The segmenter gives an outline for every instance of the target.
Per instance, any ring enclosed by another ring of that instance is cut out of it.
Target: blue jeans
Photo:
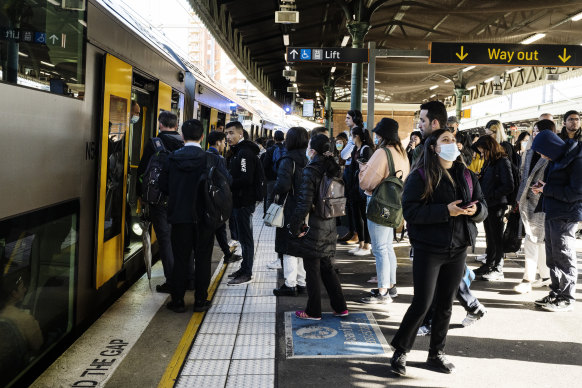
[[[254,256],[254,244],[252,220],[255,209],[255,205],[244,207],[234,208],[232,212],[231,221],[235,221],[236,230],[239,243],[240,242],[242,250],[242,258],[241,270],[242,274],[251,276],[252,272]]]
[[[380,225],[367,219],[367,223],[371,241],[372,248],[376,261],[377,278],[378,282],[378,288],[390,288],[390,285],[396,285],[396,276],[397,260],[392,243],[393,243],[394,229],[392,228]],[[368,205],[371,197],[368,197],[367,201]]]

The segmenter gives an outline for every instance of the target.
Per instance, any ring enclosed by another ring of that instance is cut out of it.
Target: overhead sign
[[[311,48],[287,47],[287,62],[323,62],[336,63],[340,62],[349,63],[365,63],[369,61],[369,49],[351,48],[346,47],[332,48]]]
[[[314,115],[314,100],[312,99],[304,99],[303,102],[303,109],[302,116],[305,117],[313,117]]]
[[[582,46],[572,45],[538,45],[483,43],[451,43],[431,42],[429,64],[453,64],[457,65],[468,64],[516,66],[538,66],[561,67],[582,67]]]

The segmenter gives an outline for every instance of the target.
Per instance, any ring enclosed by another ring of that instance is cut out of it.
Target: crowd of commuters
[[[172,294],[167,308],[183,313],[185,289],[195,289],[194,311],[204,311],[210,307],[207,291],[210,278],[210,260],[215,236],[226,263],[242,260],[240,269],[230,274],[229,287],[252,282],[254,255],[252,218],[257,203],[263,201],[265,210],[273,204],[282,211],[284,223],[276,229],[275,248],[277,255],[268,268],[283,268],[284,283],[272,292],[277,296],[295,296],[307,292],[306,308],[295,313],[299,319],[320,320],[322,316],[321,283],[327,292],[335,316],[349,315],[337,268],[332,264],[338,242],[355,245],[348,253],[357,256],[373,255],[377,270],[371,281],[378,285],[359,301],[365,304],[389,304],[397,295],[397,260],[393,245],[396,231],[403,227],[410,240],[414,296],[391,343],[395,350],[390,362],[395,374],[406,375],[406,358],[418,335],[430,335],[427,364],[440,372],[451,373],[455,367],[443,353],[455,297],[466,310],[465,327],[484,317],[486,310],[469,288],[473,280],[497,281],[504,278],[503,269],[507,238],[524,239],[525,267],[522,280],[513,290],[523,294],[540,287],[549,287],[549,294],[534,304],[547,311],[569,311],[574,307],[577,273],[574,243],[578,222],[582,220],[582,175],[574,173],[582,168],[580,116],[576,111],[565,112],[562,130],[558,133],[552,115],[542,114],[530,132],[520,133],[512,145],[501,121],[491,119],[479,137],[459,129],[457,117],[448,117],[444,104],[433,100],[420,106],[418,129],[410,134],[404,147],[398,122],[390,118],[381,119],[372,131],[364,127],[362,113],[356,110],[346,112],[346,130],[331,138],[326,128],[314,128],[310,134],[301,126],[275,132],[273,139],[249,140],[240,122],[229,122],[223,130],[208,133],[208,151],[203,151],[204,130],[199,120],[186,120],[178,134],[176,116],[166,111],[159,116],[160,139],[168,153],[160,179],[160,189],[166,196],[163,202],[147,206],[159,241],[166,282],[156,290]],[[228,243],[226,223],[207,228],[203,211],[192,199],[202,196],[200,181],[206,179],[211,164],[225,177],[232,192],[232,211],[229,222],[231,239],[239,242],[243,257],[234,254],[233,243]],[[395,180],[403,183],[399,205],[405,222],[400,226],[372,220],[370,206],[382,185]],[[340,182],[345,194],[339,214],[322,213],[323,186]],[[484,262],[474,273],[466,264],[468,248],[476,249],[477,223],[483,223],[487,251],[478,259]],[[139,170],[143,175],[156,151],[151,141],[146,145]],[[505,218],[519,217],[522,227],[509,234]],[[338,224],[347,232],[338,236]],[[264,196],[259,192],[264,178]]]

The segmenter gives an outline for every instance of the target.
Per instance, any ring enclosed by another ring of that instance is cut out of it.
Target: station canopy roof
[[[286,65],[283,35],[288,34],[290,47],[340,47],[344,36],[349,35],[346,25],[346,10],[361,2],[366,7],[382,3],[371,16],[369,30],[365,38],[365,48],[371,40],[381,49],[427,50],[430,42],[518,43],[538,33],[547,34],[535,44],[582,45],[582,21],[572,21],[572,17],[582,12],[582,1],[560,0],[496,0],[486,1],[452,0],[431,1],[427,0],[396,1],[374,0],[295,0],[300,17],[298,24],[275,24],[275,11],[279,10],[280,0],[215,0],[219,8],[224,5],[236,28],[241,33],[244,45],[249,48],[251,58],[268,76],[279,99],[285,95],[287,86],[292,84],[281,75]],[[419,103],[433,95],[439,99],[453,95],[453,82],[445,83],[446,77],[452,78],[465,66],[428,64],[428,59],[396,58],[377,59],[376,80],[376,102]],[[298,72],[297,83],[300,98],[313,98],[318,90],[323,96],[323,86],[333,64],[296,62],[290,68]],[[350,101],[351,64],[336,64],[334,76],[336,101]],[[468,83],[478,83],[516,67],[510,65],[506,68],[498,66],[479,66],[463,74]],[[364,65],[364,75],[368,68]],[[430,89],[435,84],[438,88]]]

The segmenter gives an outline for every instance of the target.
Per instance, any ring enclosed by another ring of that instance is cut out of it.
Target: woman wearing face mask
[[[352,152],[351,158],[350,173],[351,177],[349,186],[347,186],[347,195],[350,199],[352,216],[356,232],[359,238],[358,245],[347,253],[357,256],[363,256],[371,254],[370,245],[370,236],[367,223],[366,214],[366,200],[360,188],[359,180],[360,166],[366,164],[372,155],[374,146],[369,131],[360,127],[354,127],[351,133],[355,146]]]
[[[342,169],[342,173],[343,171],[343,166],[345,166],[345,160],[341,158],[341,153],[344,149],[346,146],[348,142],[348,137],[345,133],[341,132],[336,136],[335,141],[335,148],[334,155],[336,155],[336,160]]]
[[[486,238],[486,262],[474,273],[489,281],[500,280],[504,278],[502,269],[503,263],[503,234],[504,226],[503,219],[508,203],[508,195],[514,190],[514,184],[511,163],[504,150],[498,142],[492,136],[482,136],[475,144],[485,161],[479,179],[488,207],[488,216],[484,223]]]
[[[391,344],[395,349],[391,362],[392,370],[399,375],[406,375],[406,355],[412,348],[419,328],[434,299],[434,309],[429,354],[427,360],[428,366],[445,373],[452,373],[454,366],[443,353],[451,315],[453,299],[458,289],[464,272],[467,247],[474,244],[477,233],[476,222],[481,222],[487,214],[487,207],[477,178],[458,159],[460,153],[456,144],[455,136],[447,130],[439,129],[431,134],[425,141],[423,157],[420,167],[412,171],[405,183],[402,200],[403,212],[414,253],[413,270],[414,297]]]
[[[518,164],[517,163],[518,168],[522,163],[522,158],[525,153],[530,139],[530,135],[528,132],[524,131],[519,134],[514,147],[515,151],[516,151]]]
[[[362,166],[359,176],[360,186],[365,191],[368,204],[373,192],[380,183],[390,175],[389,161],[386,152],[390,152],[393,162],[393,170],[404,180],[409,173],[409,160],[398,136],[398,123],[390,118],[383,118],[373,130],[378,147],[367,164]],[[368,229],[370,233],[371,241],[376,262],[376,268],[378,288],[372,290],[370,296],[361,299],[362,303],[379,304],[384,304],[392,302],[392,298],[397,296],[396,283],[396,269],[397,261],[393,246],[394,228],[381,225],[367,219]]]

